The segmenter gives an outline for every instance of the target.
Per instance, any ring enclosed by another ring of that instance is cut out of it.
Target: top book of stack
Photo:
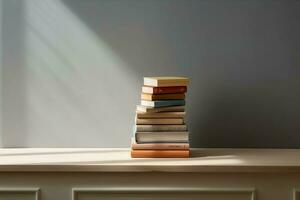
[[[144,84],[145,86],[158,87],[166,87],[183,86],[187,86],[189,82],[189,79],[184,77],[144,77]]]

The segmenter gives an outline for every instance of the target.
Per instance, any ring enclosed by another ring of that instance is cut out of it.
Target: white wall
[[[2,98],[2,131],[3,147],[128,147],[134,118],[135,106],[138,102],[143,75],[183,75],[192,78],[187,100],[188,122],[191,133],[191,142],[193,147],[300,147],[299,138],[296,133],[300,132],[299,121],[300,107],[299,80],[299,34],[300,4],[296,1],[201,1],[167,0],[163,1],[139,0],[22,0],[4,0],[3,23],[3,49]]]

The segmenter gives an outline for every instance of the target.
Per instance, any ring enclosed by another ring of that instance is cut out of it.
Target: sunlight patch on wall
[[[91,146],[112,146],[112,134],[124,141],[124,146],[129,143],[129,137],[133,116],[132,111],[136,102],[136,91],[131,86],[135,84],[135,80],[129,72],[128,67],[100,37],[89,28],[59,0],[26,0],[25,7],[26,34],[24,49],[26,64],[26,83],[28,103],[28,120],[28,145],[35,146],[52,146],[57,142],[57,146],[84,146],[85,142]]]

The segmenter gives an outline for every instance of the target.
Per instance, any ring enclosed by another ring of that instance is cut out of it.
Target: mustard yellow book
[[[181,99],[185,99],[185,95],[184,93],[172,94],[150,94],[142,93],[141,95],[141,99],[143,100],[147,100],[151,101],[156,100],[170,100]]]
[[[185,77],[144,77],[144,84],[145,86],[160,87],[165,87],[182,86],[187,86],[189,82],[189,79]]]

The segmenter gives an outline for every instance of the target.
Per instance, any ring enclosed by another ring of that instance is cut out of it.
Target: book
[[[172,94],[152,94],[142,93],[141,95],[141,99],[143,100],[147,100],[151,101],[156,100],[170,100],[181,99],[185,99],[185,95],[184,93]]]
[[[189,82],[189,79],[184,77],[144,77],[144,85],[156,87],[163,87],[180,86],[187,86]]]
[[[135,135],[135,139],[137,143],[188,143],[189,135],[190,134],[186,131],[181,131],[179,132],[136,132]]]
[[[185,106],[176,106],[164,107],[156,108],[147,106],[137,105],[136,110],[142,112],[156,113],[163,112],[183,112],[185,110],[184,107]]]
[[[165,131],[163,132],[170,131],[187,131],[187,125],[183,124],[181,125],[135,125],[134,128],[134,132],[148,132]]]
[[[153,125],[158,124],[162,125],[163,124],[184,124],[184,119],[182,118],[150,118],[144,119],[136,118],[135,121],[137,125],[144,124]]]
[[[187,143],[148,143],[140,144],[136,143],[134,138],[132,138],[131,148],[137,150],[163,150],[161,149],[170,150],[180,150],[178,149],[184,150],[188,150],[189,148],[189,144]]]
[[[165,100],[151,101],[141,100],[141,105],[145,106],[154,107],[161,107],[178,106],[185,105],[185,100]]]
[[[189,150],[131,150],[131,157],[134,158],[188,158],[189,156]]]
[[[187,87],[185,86],[168,87],[153,87],[143,86],[142,89],[142,93],[151,94],[167,94],[182,93],[186,93],[187,91]]]
[[[166,112],[156,113],[152,113],[136,111],[136,114],[137,118],[184,118],[185,116],[185,112]]]

